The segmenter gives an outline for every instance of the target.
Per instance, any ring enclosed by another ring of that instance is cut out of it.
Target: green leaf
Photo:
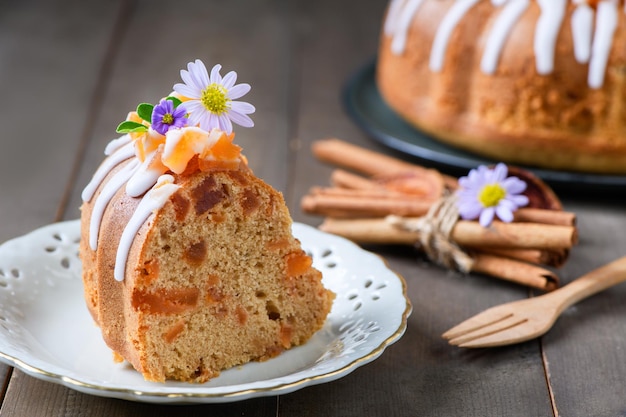
[[[151,118],[154,106],[154,105],[147,103],[142,103],[138,105],[137,109],[137,113],[141,119],[142,119],[148,122],[151,122]]]
[[[174,108],[177,108],[182,102],[181,100],[177,98],[172,96],[169,96],[165,99],[173,102]]]
[[[127,133],[144,132],[148,130],[148,128],[144,125],[136,122],[130,121],[125,121],[121,123],[117,126],[116,132],[119,133]]]

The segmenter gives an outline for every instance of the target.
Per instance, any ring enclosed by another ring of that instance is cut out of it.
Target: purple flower
[[[176,108],[174,107],[174,103],[170,100],[162,99],[159,104],[154,107],[151,119],[151,125],[154,130],[163,135],[165,135],[168,130],[173,127],[180,128],[185,126],[187,122],[186,113],[185,109],[180,107]]]
[[[237,74],[233,70],[222,77],[219,73],[221,65],[216,65],[212,68],[210,77],[205,66],[201,60],[197,60],[188,64],[188,70],[180,70],[181,77],[184,82],[175,84],[173,88],[176,92],[189,100],[184,102],[179,106],[185,109],[189,114],[189,125],[196,126],[208,131],[217,128],[227,133],[232,133],[232,121],[244,127],[251,127],[255,124],[248,115],[255,111],[255,107],[249,103],[235,100],[250,92],[250,85],[244,83],[235,85]]]
[[[498,163],[494,169],[490,169],[482,165],[476,169],[472,169],[466,177],[461,177],[458,182],[460,187],[457,191],[457,205],[461,218],[468,220],[479,219],[479,223],[484,227],[488,227],[496,216],[504,222],[511,222],[513,218],[513,212],[519,208],[528,204],[528,198],[521,194],[526,188],[526,183],[516,177],[507,177],[508,169],[505,164]]]

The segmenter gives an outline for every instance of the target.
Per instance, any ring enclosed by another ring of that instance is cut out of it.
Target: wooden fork
[[[442,337],[448,340],[450,344],[462,347],[489,347],[507,345],[529,340],[542,335],[550,329],[562,311],[579,301],[626,280],[626,256],[584,275],[565,286],[546,294],[532,298],[512,302],[490,308],[463,322],[444,333]]]

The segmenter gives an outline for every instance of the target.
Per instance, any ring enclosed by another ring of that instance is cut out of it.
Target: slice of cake
[[[253,125],[248,115],[255,109],[247,103],[234,101],[250,90],[247,84],[235,85],[236,75],[233,71],[222,78],[216,65],[209,76],[202,62],[196,61],[180,73],[185,84],[174,85],[175,92],[157,105],[141,104],[117,129],[124,135],[107,146],[105,159],[84,191],[81,219],[82,235],[80,252],[87,305],[105,340],[118,360],[125,359],[148,380],[161,381],[169,379],[202,383],[218,375],[221,370],[251,361],[272,358],[290,347],[302,344],[323,326],[335,295],[323,287],[320,272],[312,267],[312,261],[291,233],[291,218],[281,194],[252,173],[239,147],[234,144],[231,120],[244,126]]]

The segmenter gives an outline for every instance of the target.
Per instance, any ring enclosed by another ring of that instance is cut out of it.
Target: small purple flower
[[[466,177],[461,177],[458,182],[460,187],[456,193],[458,198],[457,205],[461,218],[468,220],[478,219],[481,226],[488,227],[496,216],[504,222],[511,222],[513,218],[513,212],[519,208],[528,204],[528,198],[521,194],[526,188],[526,183],[515,176],[507,177],[508,169],[506,165],[499,162],[493,170],[481,165],[476,169],[472,169]]]
[[[174,104],[171,100],[162,99],[159,104],[154,107],[151,119],[151,125],[154,130],[163,135],[165,135],[168,130],[173,127],[180,128],[185,126],[187,122],[186,113],[185,109],[179,107],[175,109]]]

